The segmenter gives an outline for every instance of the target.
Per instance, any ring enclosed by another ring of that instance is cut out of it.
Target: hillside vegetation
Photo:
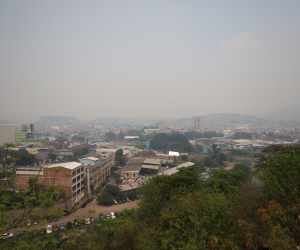
[[[196,166],[180,169],[178,174],[170,176],[163,175],[154,177],[143,184],[140,191],[143,195],[138,208],[124,211],[124,216],[115,220],[107,220],[102,224],[98,224],[93,231],[77,237],[68,236],[70,240],[66,240],[56,243],[55,247],[62,249],[160,249],[249,249],[295,249],[300,242],[300,226],[299,222],[300,202],[300,146],[291,147],[271,146],[265,150],[263,154],[256,159],[256,170],[254,179],[247,179],[243,171],[213,170],[214,176],[205,181],[198,177],[201,170]],[[39,240],[35,238],[36,244],[32,241],[23,244],[19,249],[31,248],[35,250]],[[49,238],[49,245],[44,245],[46,249],[55,249]]]

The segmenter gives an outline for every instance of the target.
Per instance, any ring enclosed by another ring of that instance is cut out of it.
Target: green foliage
[[[249,153],[247,151],[238,149],[231,149],[230,151],[232,155],[246,155]]]
[[[211,188],[215,188],[225,193],[231,193],[236,192],[239,187],[237,186],[245,179],[245,175],[243,171],[230,171],[222,169],[223,170],[212,170],[212,174],[213,176],[206,181],[205,180],[205,184]]]
[[[223,153],[218,153],[214,154],[210,155],[212,156],[207,156],[204,160],[204,165],[207,167],[216,167],[224,165],[224,161],[228,160],[227,159],[226,155]]]
[[[118,149],[115,154],[115,160],[117,164],[117,165],[121,165],[125,162],[125,158],[121,156],[123,156],[123,151],[122,149]]]
[[[141,134],[141,132],[137,130],[129,130],[126,132],[126,136],[140,136]]]
[[[251,133],[242,132],[238,132],[234,134],[232,138],[235,139],[252,139]]]
[[[109,184],[107,184],[104,189],[103,189],[101,193],[97,198],[97,202],[101,204],[104,204],[112,202],[113,199],[119,199],[123,196],[122,195],[120,188],[118,186],[114,186]]]
[[[107,141],[117,140],[116,139],[116,134],[110,131],[108,132],[106,132],[105,136]]]
[[[275,146],[271,146],[264,152],[268,155],[262,155],[259,160],[257,166],[259,170],[255,174],[257,178],[264,182],[270,193],[275,201],[283,205],[288,204],[292,201],[296,203],[300,204],[299,197],[300,193],[300,151],[299,147],[291,147]]]
[[[88,154],[88,149],[86,148],[87,149],[83,149],[74,153],[74,157],[80,157],[84,155]]]
[[[201,133],[201,132],[192,131],[190,132],[185,132],[185,134],[184,135],[190,140],[198,138],[205,138],[218,137],[222,137],[225,135],[218,133],[212,131],[206,132]]]
[[[64,137],[57,137],[56,140],[58,142],[63,143],[68,140]]]
[[[118,133],[119,140],[124,140],[125,135],[121,130],[119,134]]]
[[[48,158],[52,160],[52,161],[56,159],[56,154],[49,152],[48,154]]]
[[[188,156],[186,155],[182,155],[181,158],[182,161],[188,161]]]
[[[155,135],[151,141],[151,148],[158,150],[165,150],[176,151],[191,152],[194,148],[190,145],[189,141],[186,136],[183,135],[178,133],[169,135],[164,133],[160,133]]]
[[[213,144],[212,147],[212,149],[214,153],[215,154],[219,153],[221,150],[222,149],[218,148],[216,144]]]
[[[73,142],[74,141],[84,141],[84,137],[75,135],[72,137]]]
[[[240,170],[244,172],[246,178],[249,178],[250,174],[251,176],[251,171],[249,167],[250,166],[248,166],[244,163],[236,163],[232,169],[230,170],[235,171],[240,171]]]

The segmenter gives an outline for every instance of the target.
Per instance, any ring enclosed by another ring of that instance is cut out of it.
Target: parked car
[[[130,200],[134,201],[135,200],[134,196],[128,198],[130,198]]]
[[[75,227],[78,226],[78,220],[76,219],[74,219],[74,225]]]
[[[16,236],[21,236],[27,232],[25,231],[18,231]]]
[[[71,222],[67,222],[67,229],[71,229],[72,227],[72,223]]]
[[[87,205],[87,203],[83,203],[81,207],[81,208],[85,208]]]
[[[85,225],[86,224],[84,219],[81,219],[81,221],[80,225]]]
[[[118,203],[121,204],[123,203],[122,200],[118,200]]]
[[[91,198],[94,200],[97,196],[98,195],[95,195]]]
[[[65,223],[60,223],[60,230],[64,230],[65,229],[64,224]]]
[[[114,201],[113,199],[114,204],[118,204],[118,201],[114,199]]]
[[[97,189],[96,194],[99,194],[100,192],[100,190],[98,190]]]
[[[37,236],[36,231],[34,229],[32,232],[32,236],[33,238]]]
[[[137,195],[134,197],[138,200],[141,198],[139,197],[141,196]]]
[[[108,213],[106,216],[105,214],[105,219],[111,218],[110,217],[110,215]]]
[[[95,221],[94,217],[90,217],[90,221],[91,223],[95,223]]]
[[[90,223],[90,221],[87,217],[86,221],[86,225],[89,225]]]
[[[31,224],[31,219],[28,219],[28,221],[27,225],[30,226]]]
[[[144,195],[140,194],[140,198],[144,197],[142,196]]]
[[[120,213],[118,212],[115,213],[116,218],[118,218],[120,215]]]
[[[89,203],[93,200],[91,199],[89,199],[88,198],[87,203]]]
[[[104,221],[105,217],[102,212],[101,214],[100,212],[99,216],[102,221],[103,219]]]
[[[110,215],[111,218],[114,219],[117,217],[115,215],[114,212],[111,212]]]
[[[13,238],[14,235],[11,233],[5,233],[1,236],[0,237],[0,238],[5,239]]]
[[[54,222],[57,222],[58,221],[58,217],[56,216],[54,216],[53,219]]]
[[[22,222],[21,220],[19,226],[22,227],[23,227],[24,223],[23,219]]]
[[[108,203],[105,204],[106,208],[107,207],[111,205]]]
[[[125,198],[127,202],[130,202],[130,199],[127,197]]]
[[[39,222],[38,219],[35,219],[33,223],[34,225],[38,225]]]
[[[56,223],[53,227],[53,231],[55,232],[59,230],[58,224],[57,226]]]
[[[40,228],[40,235],[42,235],[46,233],[46,229],[42,228],[41,230]]]
[[[124,198],[121,199],[123,203],[126,203],[126,199]]]
[[[47,215],[47,220],[48,222],[52,222],[52,218],[48,216]]]
[[[48,225],[46,229],[47,233],[47,234],[52,233],[52,226],[50,225]]]

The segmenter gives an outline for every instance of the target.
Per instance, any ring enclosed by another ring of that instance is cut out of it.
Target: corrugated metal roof
[[[151,169],[159,169],[159,166],[157,165],[142,165],[142,168]]]
[[[146,158],[144,162],[142,163],[147,164],[160,165],[160,159],[154,159]]]

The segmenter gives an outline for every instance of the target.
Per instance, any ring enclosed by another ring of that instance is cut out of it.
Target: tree
[[[49,152],[48,154],[48,158],[52,160],[53,162],[56,158],[56,154]]]
[[[120,130],[119,136],[119,140],[124,140],[125,134]]]
[[[122,158],[123,154],[123,150],[122,149],[118,149],[115,154],[115,160],[117,164],[118,165],[122,165],[122,161],[123,159]]]
[[[91,210],[93,209],[88,209],[88,213],[87,211],[88,215],[89,218],[92,213],[93,216],[96,212],[96,210],[95,209]]]
[[[57,137],[56,140],[58,142],[63,143],[68,140],[64,137]]]
[[[235,171],[240,171],[240,170],[244,172],[245,173],[245,177],[248,178],[249,178],[249,177],[251,173],[251,171],[249,167],[244,163],[236,163],[232,169],[230,170]]]
[[[123,196],[122,195],[120,188],[118,186],[114,186],[109,184],[108,183],[102,191],[101,194],[97,197],[97,201],[102,204],[109,203],[114,199],[119,199]]]
[[[238,132],[233,135],[233,139],[252,139],[252,137],[250,133],[242,132]]]
[[[216,144],[213,144],[212,147],[213,152],[216,154],[220,152],[222,150],[219,148],[218,147]]]
[[[187,161],[188,160],[188,156],[186,155],[182,155],[181,158],[182,161]]]
[[[105,136],[107,141],[117,140],[116,139],[116,134],[110,131],[108,132],[106,132]]]

